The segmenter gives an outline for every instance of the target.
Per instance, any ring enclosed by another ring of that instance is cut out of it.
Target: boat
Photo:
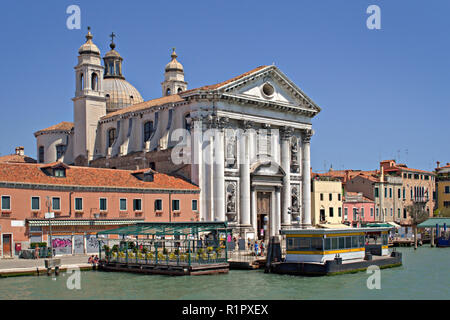
[[[388,233],[391,227],[371,227],[369,228],[339,229],[292,229],[282,230],[281,234],[286,236],[285,247],[286,254],[284,259],[276,259],[282,255],[271,252],[269,247],[270,260],[266,266],[266,272],[272,273],[313,276],[330,275],[363,271],[373,265],[383,268],[402,266],[402,253],[395,251],[390,252],[388,248]]]

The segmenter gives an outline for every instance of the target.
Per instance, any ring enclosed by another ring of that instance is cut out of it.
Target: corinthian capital
[[[292,136],[294,131],[292,127],[285,126],[280,129],[281,139],[289,140]]]
[[[302,142],[305,143],[309,143],[313,134],[314,134],[314,131],[311,129],[306,129],[302,131]]]

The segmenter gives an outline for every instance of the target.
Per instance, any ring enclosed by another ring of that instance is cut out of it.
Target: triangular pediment
[[[255,100],[259,102],[266,102],[284,105],[288,105],[310,109],[311,111],[320,112],[320,108],[297,86],[288,78],[275,66],[267,66],[238,79],[227,82],[223,85],[216,88],[217,91],[225,93],[232,96]]]

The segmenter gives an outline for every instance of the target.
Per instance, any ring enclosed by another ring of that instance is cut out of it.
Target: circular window
[[[265,83],[262,88],[262,91],[264,95],[269,97],[273,96],[274,92],[275,91],[273,86],[271,84],[267,83]]]

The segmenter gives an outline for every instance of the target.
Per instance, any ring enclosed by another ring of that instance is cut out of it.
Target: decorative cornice
[[[200,193],[200,190],[172,189],[156,189],[134,188],[107,187],[103,186],[85,186],[63,185],[39,184],[26,183],[16,182],[0,182],[0,188],[30,189],[37,190],[45,190],[68,191],[93,192],[111,192],[151,194],[160,193],[175,194],[193,194]]]

